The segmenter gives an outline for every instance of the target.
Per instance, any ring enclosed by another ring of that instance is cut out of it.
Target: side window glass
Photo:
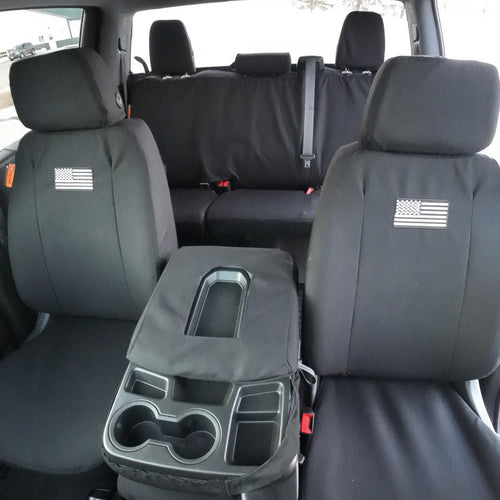
[[[11,65],[17,61],[49,52],[79,46],[81,24],[83,9],[77,8],[48,8],[44,9],[16,10],[0,12],[0,64],[0,150],[17,141],[28,131],[18,119],[11,95],[9,83],[9,73]]]

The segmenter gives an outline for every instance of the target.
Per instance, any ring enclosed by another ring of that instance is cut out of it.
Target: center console
[[[180,495],[189,492],[202,498],[272,499],[297,497],[297,468],[299,449],[298,378],[299,313],[293,261],[288,255],[278,250],[216,247],[184,247],[172,258],[165,270],[138,324],[128,352],[129,364],[115,399],[104,431],[103,448],[106,461],[120,476],[120,493],[126,498],[152,497],[151,488],[155,490],[155,498],[186,498]]]

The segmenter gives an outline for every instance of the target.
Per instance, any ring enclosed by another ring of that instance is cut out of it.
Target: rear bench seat
[[[275,246],[291,252],[301,269],[305,261],[309,237],[322,183],[331,158],[339,146],[359,139],[361,115],[373,77],[384,58],[384,31],[381,17],[377,14],[355,12],[346,18],[339,43],[336,68],[326,68],[321,58],[316,58],[315,106],[313,151],[316,156],[307,170],[301,160],[303,125],[305,58],[300,59],[296,71],[292,71],[290,54],[239,54],[230,70],[205,70],[196,72],[190,42],[183,24],[179,21],[155,21],[150,33],[152,73],[130,83],[129,92],[132,116],[144,119],[152,130],[166,166],[179,237],[183,245],[200,242],[251,246]],[[219,181],[230,181],[231,191],[218,195],[213,190]],[[177,50],[164,50],[168,46]]]

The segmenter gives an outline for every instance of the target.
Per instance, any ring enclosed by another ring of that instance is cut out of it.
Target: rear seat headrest
[[[474,61],[462,61],[426,56],[402,56],[387,60],[375,78],[365,109],[362,128],[362,142],[369,148],[379,150],[410,153],[445,154],[473,154],[486,148],[492,141],[496,131],[499,109],[499,79],[497,69],[492,65]]]
[[[291,57],[289,53],[255,53],[253,54],[237,54],[234,64],[234,68],[239,74],[246,75],[282,75],[291,71]]]
[[[150,30],[150,39],[149,37],[151,70],[152,74],[176,76],[195,73],[196,69],[194,59],[191,43],[184,24],[178,20],[158,20],[153,23]]]
[[[103,60],[98,54],[90,50],[78,48],[65,50],[22,60],[13,64],[10,71],[10,83],[13,100],[20,120],[28,128],[40,131],[59,131],[101,128],[118,122],[125,118],[123,102]]]
[[[385,33],[383,19],[379,14],[372,12],[360,12],[356,11],[348,14],[343,25],[338,43],[336,59],[336,67],[340,69],[359,70],[377,71],[384,62],[385,50]]]

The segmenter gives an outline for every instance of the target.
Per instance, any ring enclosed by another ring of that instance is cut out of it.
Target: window
[[[496,0],[482,0],[478,1],[462,0],[438,0],[438,4],[443,34],[446,56],[451,58],[479,60],[493,64],[500,70],[500,52],[498,48],[498,36],[497,32],[500,19],[500,2]],[[492,145],[484,152],[500,161],[500,135],[497,127],[496,136]]]
[[[384,18],[386,33],[386,57],[411,53],[404,3],[397,0],[242,0],[238,1],[183,6],[138,12],[134,17],[132,44],[132,56],[140,56],[149,63],[149,30],[153,21],[160,19],[178,19],[183,21],[191,39],[197,67],[228,66],[233,62],[237,53],[264,52],[290,52],[294,63],[303,55],[320,55],[328,64],[335,61],[336,46],[343,22],[347,14],[353,10],[369,10],[381,13]],[[131,68],[133,72],[143,72],[142,66],[132,59]]]
[[[10,66],[16,61],[28,57],[33,57],[40,54],[70,47],[79,46],[80,28],[83,10],[75,8],[51,8],[47,9],[21,10],[0,12],[0,24],[2,28],[0,32],[0,150],[20,139],[28,130],[22,125],[17,116],[10,92],[9,81]]]

